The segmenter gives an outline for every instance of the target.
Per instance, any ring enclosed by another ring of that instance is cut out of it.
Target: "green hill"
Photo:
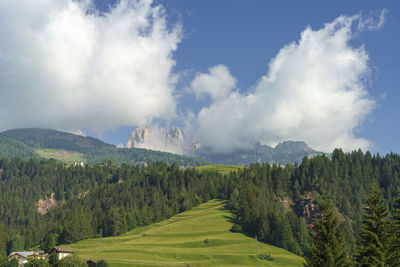
[[[233,216],[222,201],[213,200],[163,221],[148,226],[137,228],[120,236],[97,239],[89,239],[68,245],[74,249],[79,257],[86,259],[105,259],[113,266],[302,266],[303,259],[283,249],[259,242],[240,233],[233,233],[229,231],[232,225]],[[270,254],[274,261],[263,260],[254,258],[257,250],[259,254]]]
[[[6,131],[2,133],[2,135],[15,139],[29,146],[36,148],[42,148],[61,149],[65,150],[81,152],[86,153],[94,150],[99,148],[103,148],[114,147],[114,146],[103,142],[97,139],[90,137],[81,136],[70,133],[48,129],[34,128],[26,128],[24,129],[15,129]]]
[[[19,156],[24,159],[37,158],[54,158],[58,160],[66,162],[83,161],[92,164],[98,163],[106,160],[110,160],[119,165],[123,163],[134,164],[148,163],[160,161],[164,161],[171,164],[175,162],[182,166],[197,166],[209,163],[202,159],[169,153],[149,150],[136,148],[126,149],[117,148],[114,145],[108,144],[97,139],[49,129],[30,128],[24,129],[16,129],[10,130],[0,133],[0,157],[10,158]]]

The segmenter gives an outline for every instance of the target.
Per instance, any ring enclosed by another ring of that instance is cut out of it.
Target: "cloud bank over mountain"
[[[177,86],[179,74],[174,72],[175,60],[173,56],[183,38],[180,23],[170,25],[163,7],[150,0],[120,0],[103,14],[95,8],[90,0],[81,1],[67,0],[20,1],[0,1],[0,36],[7,36],[0,43],[0,130],[22,127],[43,127],[71,131],[76,131],[83,128],[104,131],[124,126],[131,127],[159,123],[170,126],[188,103],[179,103]],[[284,140],[301,140],[317,150],[330,151],[337,146],[346,150],[371,148],[371,142],[357,135],[358,129],[376,106],[367,89],[370,72],[368,53],[363,46],[355,47],[351,42],[355,35],[365,31],[375,31],[383,28],[387,9],[373,16],[361,14],[350,17],[342,16],[318,29],[306,27],[298,41],[286,44],[270,62],[265,74],[246,91],[237,89],[237,79],[223,63],[210,67],[208,73],[197,73],[184,94],[193,94],[197,102],[193,104],[199,112],[194,111],[184,114],[185,135],[189,141],[192,137],[219,152],[228,152],[236,148],[242,148],[258,142],[272,146]]]
[[[28,0],[0,1],[0,35],[4,37],[0,43],[0,130],[18,127],[46,127],[67,130],[77,130],[84,127],[105,130],[121,126],[139,125],[151,122],[155,117],[168,120],[175,116],[176,101],[174,97],[175,78],[172,72],[175,62],[172,55],[181,39],[181,29],[179,24],[168,28],[165,12],[161,6],[156,6],[149,0],[130,1],[122,0],[107,13],[99,14],[89,1],[53,0],[34,1]]]
[[[375,107],[375,101],[369,96],[366,86],[370,72],[368,55],[364,47],[352,47],[350,41],[353,37],[352,27],[358,22],[358,27],[364,23],[368,23],[368,27],[372,27],[371,21],[363,22],[359,16],[341,16],[317,30],[307,27],[301,34],[300,40],[284,46],[270,63],[268,72],[257,82],[251,92],[242,95],[231,86],[226,86],[226,80],[236,80],[230,76],[228,68],[220,65],[210,69],[210,73],[197,75],[192,85],[192,91],[197,92],[208,93],[213,101],[209,106],[202,108],[190,125],[188,131],[197,133],[197,138],[218,151],[230,151],[259,141],[270,146],[285,140],[302,140],[317,150],[330,151],[337,146],[346,150],[370,148],[371,142],[354,134]],[[207,77],[209,88],[205,82],[199,91],[196,81],[200,77]],[[225,75],[216,74],[215,69],[223,70]],[[225,94],[227,97],[214,97]],[[383,18],[376,22],[382,24]]]
[[[236,87],[236,80],[230,73],[228,68],[224,65],[218,65],[209,69],[209,74],[199,73],[197,74],[191,83],[190,89],[197,96],[195,97],[199,99],[203,98],[208,95],[212,100],[220,100],[228,97],[230,92]]]

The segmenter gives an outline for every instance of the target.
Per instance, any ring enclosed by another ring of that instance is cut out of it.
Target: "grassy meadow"
[[[200,170],[201,171],[216,171],[222,174],[222,175],[226,175],[230,173],[230,172],[234,172],[240,169],[243,169],[244,167],[245,166],[227,165],[203,165],[196,168]]]
[[[302,266],[303,259],[285,250],[259,242],[240,233],[233,233],[229,231],[232,225],[232,214],[226,209],[224,201],[213,200],[187,211],[179,214],[167,220],[144,227],[137,228],[120,236],[112,237],[83,240],[68,246],[73,248],[78,256],[85,259],[105,259],[112,266]],[[274,261],[257,260],[255,256],[256,251],[260,254],[270,254]]]
[[[51,158],[65,162],[71,163],[74,162],[86,162],[86,159],[85,159],[83,154],[78,152],[56,149],[37,149],[35,152],[40,156],[44,158],[50,159]]]

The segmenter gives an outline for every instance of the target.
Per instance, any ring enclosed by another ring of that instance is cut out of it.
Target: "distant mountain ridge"
[[[197,166],[209,163],[229,165],[247,165],[266,162],[284,165],[288,162],[301,162],[304,156],[309,157],[322,153],[309,148],[306,143],[298,141],[286,141],[279,144],[274,148],[259,143],[247,149],[237,149],[228,154],[216,153],[210,148],[195,141],[185,142],[181,130],[177,127],[173,127],[169,131],[159,128],[156,135],[161,141],[154,147],[145,147],[152,144],[151,130],[147,128],[136,129],[130,138],[132,144],[138,147],[121,149],[97,139],[49,129],[31,128],[10,130],[0,133],[0,157],[10,158],[19,157],[25,159],[40,158],[47,154],[49,158],[57,154],[59,150],[72,152],[71,154],[82,158],[88,163],[93,164],[108,159],[118,164],[126,163],[133,164],[163,161],[170,163],[176,162],[182,166]],[[177,152],[171,153],[156,151],[159,146]],[[57,151],[42,151],[45,149],[52,149]],[[58,159],[64,161],[63,157]]]
[[[305,156],[310,157],[323,153],[314,150],[308,146],[305,142],[299,141],[287,141],[280,143],[275,147],[266,146],[259,143],[255,144],[251,147],[244,149],[236,149],[229,153],[221,153],[215,152],[212,148],[193,140],[189,142],[184,139],[182,132],[179,127],[174,126],[168,131],[161,127],[142,126],[133,130],[127,143],[127,148],[133,148],[133,147],[164,151],[202,158],[215,164],[234,165],[248,165],[252,163],[261,163],[265,162],[281,164],[283,165],[289,162],[301,162]]]
[[[236,149],[232,152],[227,154],[213,152],[210,148],[204,147],[200,149],[196,150],[189,154],[196,157],[199,157],[216,164],[235,165],[249,165],[252,163],[262,163],[266,162],[284,165],[289,162],[296,162],[300,163],[304,157],[311,157],[323,153],[313,150],[312,148],[308,147],[306,143],[301,141],[286,141],[277,145],[275,148],[257,143],[252,147],[244,149]]]
[[[37,150],[46,149],[62,150],[81,153],[86,162],[90,164],[98,163],[107,160],[111,160],[117,164],[127,163],[132,164],[138,164],[162,161],[171,164],[175,162],[182,166],[197,166],[210,163],[204,160],[192,157],[157,151],[154,151],[140,148],[122,149],[92,137],[87,137],[66,132],[58,131],[50,129],[30,128],[18,129],[8,130],[0,133],[0,157],[8,158],[19,157],[24,159],[37,158],[41,158]]]

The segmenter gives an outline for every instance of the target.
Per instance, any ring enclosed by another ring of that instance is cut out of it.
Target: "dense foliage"
[[[27,159],[37,157],[36,152],[35,154],[34,149],[17,140],[8,137],[0,134],[0,158],[10,158],[19,157]]]
[[[104,236],[117,235],[136,227],[159,221],[213,198],[226,199],[229,206],[236,214],[236,230],[240,229],[250,236],[256,236],[259,240],[285,248],[302,256],[310,245],[309,230],[307,226],[318,211],[316,204],[321,195],[327,194],[337,209],[340,220],[340,227],[345,233],[347,243],[354,252],[356,241],[361,231],[364,213],[362,211],[373,181],[381,188],[384,199],[391,209],[395,206],[396,190],[399,184],[400,156],[395,154],[389,154],[383,157],[358,151],[348,154],[336,149],[330,158],[324,155],[304,159],[300,165],[288,164],[284,166],[265,164],[254,164],[227,175],[223,175],[214,171],[200,171],[195,168],[182,168],[176,163],[171,165],[161,162],[144,165],[116,165],[111,161],[80,167],[69,166],[52,160],[43,160],[33,159],[26,161],[19,158],[0,160],[0,251],[3,255],[14,247],[23,245],[25,249],[41,244],[42,248],[54,243],[68,243],[90,237],[99,236],[100,230]],[[46,215],[39,214],[36,205],[39,199],[49,199],[53,193],[59,207],[49,211]]]
[[[370,195],[366,202],[366,206],[364,208],[365,213],[360,236],[359,245],[358,245],[356,258],[357,262],[357,266],[387,266],[389,255],[389,224],[387,219],[388,215],[388,209],[384,203],[377,186],[373,183],[371,190]]]
[[[390,252],[391,252],[389,256],[388,261],[391,266],[400,266],[400,194],[396,197],[394,206],[393,215],[390,221],[389,236],[389,243],[388,248]]]
[[[343,267],[351,266],[353,265],[350,259],[348,248],[344,238],[344,232],[341,226],[336,212],[328,198],[324,197],[319,205],[320,213],[316,216],[311,234],[312,240],[312,245],[309,251],[309,256],[306,256],[306,267],[332,266]]]
[[[89,237],[98,235],[101,229],[105,236],[117,235],[135,227],[149,224],[172,216],[202,202],[219,196],[214,182],[222,183],[222,177],[205,174],[200,174],[194,167],[183,171],[178,164],[155,163],[148,166],[134,166],[123,164],[119,167],[109,160],[92,166],[76,167],[59,163],[53,160],[41,160],[33,159],[26,161],[16,158],[12,160],[4,159],[0,160],[0,248],[2,254],[15,250],[27,249],[40,243],[44,248],[52,237],[57,236],[57,243],[69,243]],[[53,193],[58,207],[44,215],[38,214],[37,205],[39,199],[49,199]]]

